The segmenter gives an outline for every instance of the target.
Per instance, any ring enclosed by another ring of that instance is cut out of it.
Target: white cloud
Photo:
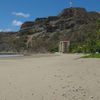
[[[0,29],[0,32],[9,32],[13,30],[10,29]]]
[[[18,16],[26,18],[30,17],[30,14],[21,12],[13,12],[12,14],[16,16]]]
[[[13,20],[12,25],[17,26],[21,26],[23,23],[22,22],[17,20]]]

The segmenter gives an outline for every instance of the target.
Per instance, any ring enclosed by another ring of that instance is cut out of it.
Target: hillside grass
[[[16,52],[10,52],[2,51],[1,53],[0,51],[0,55],[10,55],[19,54]]]
[[[100,58],[100,53],[96,54],[91,54],[83,56],[82,58]]]

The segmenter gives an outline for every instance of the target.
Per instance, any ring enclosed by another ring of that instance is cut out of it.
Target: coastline
[[[25,54],[20,53],[22,54],[15,53],[17,54],[11,53],[13,54],[7,53],[9,54],[4,53],[6,54],[0,54],[0,60],[7,59],[23,59],[32,58],[36,58],[47,57],[60,56],[62,54],[58,54],[46,53],[39,53],[29,54],[31,53],[27,54],[29,53]]]

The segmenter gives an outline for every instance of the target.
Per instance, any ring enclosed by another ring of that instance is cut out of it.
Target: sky
[[[69,5],[69,1],[71,0],[0,0],[0,31],[18,31],[23,22],[28,21],[33,21],[38,17],[42,17],[53,16],[58,14],[65,8],[71,7]],[[100,12],[100,0],[72,0],[73,2],[73,7],[83,7],[87,9],[89,11],[96,11]]]

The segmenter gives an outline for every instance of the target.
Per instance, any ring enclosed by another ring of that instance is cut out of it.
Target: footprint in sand
[[[34,96],[34,93],[32,93],[32,96]]]
[[[10,81],[9,83],[10,87],[12,84]]]

